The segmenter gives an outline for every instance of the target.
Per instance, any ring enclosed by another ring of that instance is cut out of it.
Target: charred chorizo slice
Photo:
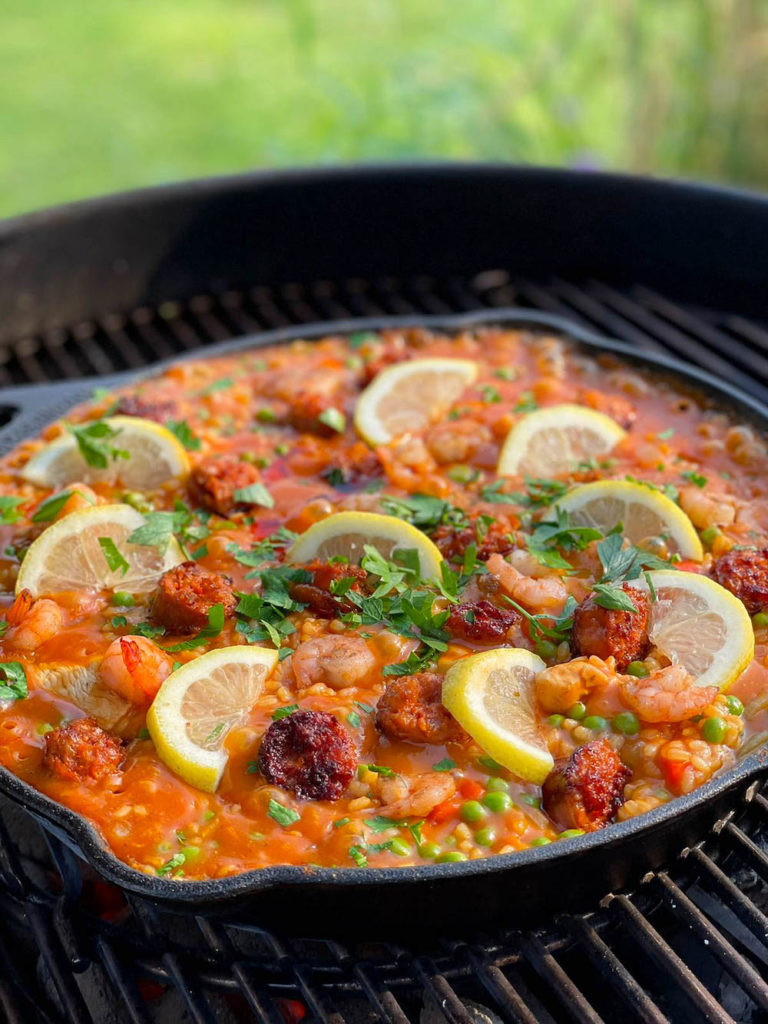
[[[87,717],[60,726],[46,735],[43,765],[59,778],[70,781],[84,782],[97,780],[118,772],[124,759],[124,747],[120,740],[100,727],[93,718]]]
[[[596,739],[578,748],[569,758],[559,761],[542,786],[542,805],[547,814],[564,829],[576,828],[586,832],[601,829],[612,821],[623,801],[623,792],[632,772],[621,762],[617,753],[606,739]]]
[[[452,607],[443,628],[454,638],[482,644],[496,643],[505,640],[511,627],[521,619],[520,614],[513,609],[501,609],[485,599],[477,601],[466,601]]]
[[[126,395],[119,400],[115,412],[120,415],[145,418],[163,424],[169,419],[176,418],[178,411],[177,403],[172,399],[162,399],[154,400],[137,395]]]
[[[517,546],[509,531],[509,525],[498,521],[490,524],[485,535],[479,539],[475,525],[459,528],[445,524],[438,527],[432,536],[433,540],[445,559],[451,562],[461,562],[469,545],[473,543],[477,544],[477,560],[483,562],[495,554],[507,555]]]
[[[258,764],[262,773],[269,782],[293,793],[303,799],[326,800],[338,799],[345,791],[356,773],[357,755],[355,745],[349,733],[332,714],[318,711],[300,710],[271,724],[264,735],[259,753]]]
[[[419,673],[414,675],[397,677],[389,681],[378,703],[375,722],[378,729],[391,739],[424,744],[442,744],[461,741],[465,736],[464,731],[442,703],[442,677],[435,673]]]
[[[302,567],[313,577],[305,582],[296,582],[289,585],[289,594],[294,601],[307,605],[312,614],[319,618],[332,619],[343,613],[353,611],[354,605],[340,591],[337,596],[331,591],[337,586],[343,589],[341,581],[350,579],[354,582],[347,588],[359,593],[364,591],[367,574],[361,567],[349,564],[329,563],[317,560]]]
[[[190,496],[195,503],[222,516],[226,516],[239,507],[243,507],[235,498],[235,492],[260,481],[260,475],[255,466],[234,455],[206,458],[197,464],[192,470],[189,483]]]
[[[604,660],[611,656],[615,658],[617,669],[623,673],[631,662],[642,659],[649,651],[648,623],[649,613],[647,597],[639,590],[625,584],[622,589],[629,596],[636,608],[635,612],[604,608],[597,604],[593,595],[589,596],[575,609],[571,645],[575,655],[586,656],[594,655]]]
[[[225,618],[234,616],[237,600],[231,588],[220,575],[205,569],[193,561],[187,561],[162,574],[152,603],[151,617],[154,622],[175,633],[197,632],[208,624],[210,609],[219,603],[223,606]]]
[[[755,614],[762,610],[768,609],[768,547],[761,550],[751,549],[734,549],[719,557],[713,564],[711,572],[713,579],[741,600],[750,614]]]

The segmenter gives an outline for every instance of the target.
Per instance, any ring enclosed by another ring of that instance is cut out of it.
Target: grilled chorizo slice
[[[466,601],[452,607],[443,628],[454,638],[482,644],[496,643],[505,640],[511,627],[522,619],[520,614],[513,609],[501,609],[485,599],[477,601]]]
[[[82,782],[94,781],[119,772],[124,756],[124,746],[120,740],[100,727],[93,718],[87,717],[70,722],[55,729],[46,735],[43,766],[63,780]]]
[[[339,584],[341,580],[350,579],[354,580],[349,589],[359,593],[364,591],[367,574],[361,567],[349,564],[324,562],[317,560],[301,567],[312,575],[311,581],[291,583],[288,589],[292,599],[308,606],[313,615],[320,618],[332,619],[345,612],[353,611],[354,606],[343,594],[337,595],[332,594],[332,586]]]
[[[155,400],[137,395],[125,395],[119,401],[115,411],[119,415],[145,418],[163,424],[169,419],[175,418],[178,413],[177,403],[172,399],[161,399]]]
[[[242,460],[235,455],[224,455],[220,457],[211,457],[203,460],[194,467],[190,476],[189,489],[193,502],[225,517],[239,507],[244,507],[235,500],[235,492],[260,481],[260,475],[255,466]]]
[[[419,673],[414,675],[393,678],[388,683],[378,703],[375,722],[378,729],[391,739],[415,743],[442,744],[461,741],[467,735],[442,703],[442,677],[435,673]]]
[[[234,616],[237,600],[230,586],[220,575],[205,569],[193,561],[187,561],[162,574],[151,606],[151,620],[172,633],[197,632],[208,624],[210,609],[219,603],[223,606],[225,618]]]
[[[636,588],[624,584],[622,589],[631,599],[637,610],[633,612],[604,608],[597,604],[593,595],[588,596],[575,611],[571,645],[575,654],[582,656],[596,656],[604,660],[611,656],[615,658],[617,669],[623,673],[632,661],[640,660],[647,654],[650,644],[648,633],[649,608],[646,596]]]
[[[258,760],[260,770],[269,782],[293,793],[302,799],[329,800],[339,799],[355,776],[357,765],[357,752],[350,734],[332,714],[318,711],[300,710],[271,724],[263,737]]]
[[[509,532],[509,523],[497,521],[490,524],[485,536],[479,539],[475,525],[461,528],[443,524],[437,528],[432,536],[435,543],[446,560],[452,562],[462,562],[467,549],[471,543],[477,543],[477,561],[484,562],[494,554],[508,555],[516,546],[515,541]]]
[[[306,433],[313,433],[323,437],[333,437],[337,432],[334,427],[321,421],[320,416],[334,406],[333,399],[327,395],[307,390],[301,390],[292,397],[287,415],[287,422],[298,431]]]
[[[733,549],[714,561],[711,572],[713,579],[741,600],[750,614],[755,614],[760,611],[768,609],[768,547],[760,550],[750,549]]]
[[[613,820],[623,801],[623,792],[632,772],[621,762],[617,753],[606,739],[596,739],[576,749],[569,758],[558,761],[542,786],[542,805],[547,814],[564,829],[577,828],[586,832],[601,829]]]

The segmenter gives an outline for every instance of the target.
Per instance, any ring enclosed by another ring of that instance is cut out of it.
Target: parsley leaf
[[[116,545],[113,539],[109,537],[99,537],[98,542],[102,550],[105,560],[110,571],[115,572],[120,571],[122,576],[125,576],[130,567],[129,563],[119,550]]]
[[[24,699],[28,694],[28,687],[26,675],[23,665],[18,662],[13,661],[0,664],[0,700],[11,700]]]
[[[197,635],[164,649],[169,652],[174,652],[194,649],[203,645],[220,634],[225,622],[225,616],[223,604],[219,603],[212,606],[208,613],[208,626],[204,627]]]
[[[248,486],[241,488],[235,490],[233,496],[234,501],[239,503],[255,505],[267,508],[274,508],[274,499],[267,489],[262,483],[257,482]]]
[[[21,497],[4,495],[0,495],[0,524],[5,525],[10,525],[18,522],[20,518],[20,514],[17,507],[27,500]],[[34,516],[32,521],[39,521]]]
[[[40,504],[30,520],[35,523],[52,521],[59,513],[71,496],[73,492],[65,490],[46,499]]]
[[[541,508],[551,505],[566,493],[569,485],[561,481],[544,478],[535,478],[525,475],[526,492],[514,492],[508,495],[509,499],[528,508]]]
[[[446,772],[450,771],[456,767],[456,762],[450,758],[446,757],[439,762],[432,765],[433,770],[437,772]]]
[[[296,811],[279,803],[278,801],[270,798],[267,815],[283,827],[287,827],[300,819],[301,815]]]
[[[704,488],[707,483],[707,477],[700,474],[692,470],[681,472],[681,476],[699,488]]]
[[[145,522],[130,534],[127,540],[131,544],[156,547],[162,552],[166,550],[175,530],[176,518],[174,512],[150,512],[145,515]]]
[[[389,514],[398,517],[424,531],[430,530],[442,525],[450,525],[460,527],[467,526],[469,522],[463,510],[442,499],[427,495],[417,493],[401,499],[392,495],[383,495],[380,500],[382,508]]]
[[[100,469],[107,469],[110,460],[130,458],[128,452],[115,446],[111,443],[121,432],[102,419],[79,425],[66,424],[67,428],[74,436],[80,453],[88,465]]]
[[[566,600],[562,613],[557,618],[541,613],[533,615],[516,602],[507,596],[505,600],[520,613],[529,624],[531,639],[537,641],[545,638],[557,643],[568,640],[573,624],[573,615],[579,604],[570,594]]]
[[[200,450],[201,446],[201,439],[195,435],[185,420],[169,420],[165,423],[167,428],[176,437],[185,449],[195,451]]]
[[[178,852],[163,865],[157,869],[157,875],[163,877],[171,874],[175,871],[183,866],[186,860],[185,854]]]
[[[604,608],[608,609],[625,611],[635,613],[637,609],[630,596],[618,585],[597,583],[593,588],[593,594],[595,603]]]
[[[372,819],[364,819],[364,824],[377,834],[390,829],[405,827],[408,823],[404,820],[400,821],[379,815]]]
[[[350,857],[351,857],[357,866],[362,868],[367,866],[367,860],[364,849],[362,846],[355,844],[349,848],[348,852]]]
[[[278,721],[291,715],[300,708],[298,704],[292,704],[290,705],[278,708],[272,713],[272,721]]]

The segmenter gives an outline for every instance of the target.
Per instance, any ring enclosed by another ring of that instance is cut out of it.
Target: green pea
[[[577,829],[569,829],[560,833],[558,837],[559,840],[572,838],[580,836],[584,834],[583,830]]]
[[[529,846],[536,847],[551,844],[551,839],[544,837],[538,837],[530,842]]]
[[[111,604],[124,607],[132,607],[135,603],[134,597],[130,593],[119,591],[115,591],[110,600]]]
[[[718,716],[713,716],[704,720],[701,726],[701,732],[704,739],[709,743],[714,745],[720,744],[724,741],[727,729],[727,725],[725,721]]]
[[[482,803],[486,808],[494,813],[501,813],[510,809],[513,804],[512,798],[508,793],[499,791],[493,791],[485,794],[482,798]]]
[[[560,727],[564,720],[564,716],[561,714],[553,714],[548,717],[548,723],[552,726],[556,728]]]
[[[140,492],[127,491],[122,494],[122,502],[131,506],[143,514],[146,514],[153,511],[154,507]]]
[[[552,660],[555,658],[557,651],[557,645],[548,640],[540,640],[535,643],[535,651],[537,655],[545,661]]]
[[[496,841],[496,832],[492,829],[487,827],[477,831],[474,836],[475,842],[480,846],[489,847]]]
[[[37,734],[43,736],[55,730],[53,724],[47,723],[41,723],[37,726],[35,730]]]
[[[650,673],[644,661],[632,661],[627,668],[627,674],[640,678],[648,677]]]
[[[525,804],[536,808],[540,808],[541,802],[541,798],[526,793],[519,796],[519,801]]]
[[[504,770],[504,766],[488,755],[482,755],[477,758],[477,764],[481,767],[493,773],[497,773]]]
[[[259,409],[256,415],[257,420],[262,423],[273,422],[277,419],[276,413],[270,408],[265,407],[260,409]]]
[[[752,621],[755,627],[760,628],[765,628],[768,624],[768,613],[761,611],[752,616]]]
[[[587,709],[585,704],[582,702],[577,702],[568,709],[566,717],[579,721],[585,717]]]
[[[447,863],[458,862],[467,860],[467,855],[459,851],[451,851],[440,854],[436,859],[435,863]]]
[[[608,720],[601,716],[592,715],[584,718],[582,724],[588,729],[594,731],[604,731],[608,729],[609,725]]]
[[[464,465],[458,465],[450,468],[447,474],[449,478],[458,483],[469,483],[478,478],[478,471],[470,466]]]
[[[475,800],[470,800],[463,803],[460,808],[459,813],[463,821],[473,823],[480,821],[485,817],[486,811],[482,804]]]
[[[410,845],[401,838],[395,838],[390,841],[388,849],[398,856],[404,857],[410,855],[412,851]]]
[[[720,536],[721,532],[717,526],[710,526],[703,530],[700,535],[703,543],[708,546],[712,545],[716,539]]]
[[[505,779],[498,777],[491,777],[487,780],[486,787],[487,792],[507,792],[509,789],[509,784]]]
[[[613,727],[616,731],[625,735],[635,735],[639,732],[640,726],[639,720],[635,714],[631,712],[621,712],[615,716],[612,722]]]
[[[441,848],[436,842],[426,841],[419,845],[418,850],[420,857],[427,859],[433,859],[439,856],[441,852]]]
[[[288,454],[290,450],[290,445],[282,443],[275,446],[274,451],[276,455],[280,456],[284,456]]]
[[[729,713],[736,716],[741,716],[744,710],[744,706],[741,700],[736,695],[730,695],[726,697],[726,705]]]

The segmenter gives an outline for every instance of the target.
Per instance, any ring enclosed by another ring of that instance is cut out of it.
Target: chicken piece
[[[630,769],[623,765],[617,753],[606,739],[596,739],[580,747],[567,759],[559,761],[542,786],[542,805],[547,814],[563,829],[579,829],[588,832],[603,828],[613,820],[623,801],[623,790],[631,775]]]

